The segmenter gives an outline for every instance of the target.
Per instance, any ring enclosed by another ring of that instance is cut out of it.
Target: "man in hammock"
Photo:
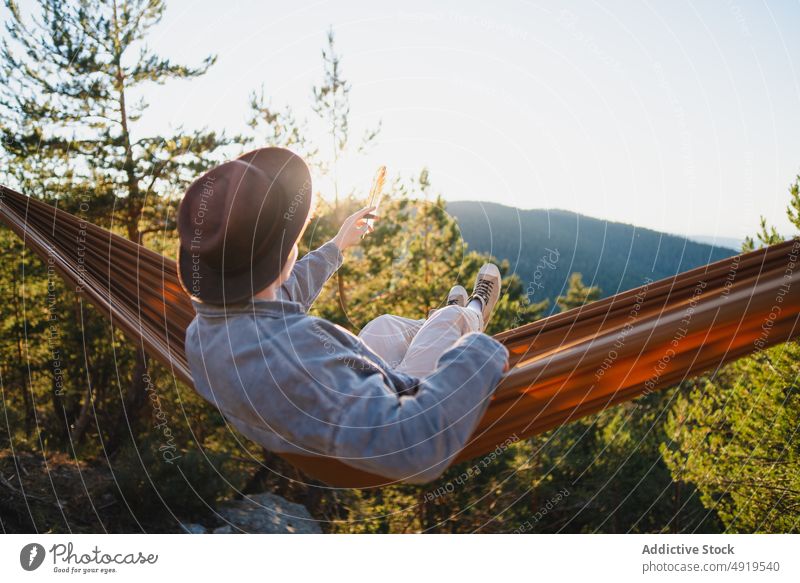
[[[445,305],[423,322],[387,315],[368,323],[358,337],[339,326],[306,313],[326,282],[342,263],[342,250],[355,244],[371,229],[366,220],[373,209],[363,209],[348,218],[335,238],[297,261],[298,243],[308,222],[311,202],[311,178],[303,159],[282,148],[262,148],[212,169],[188,187],[177,215],[180,238],[179,276],[198,313],[186,333],[186,352],[198,393],[215,405],[236,429],[268,450],[278,453],[334,457],[349,466],[392,479],[421,483],[439,477],[470,437],[507,365],[508,351],[498,342],[482,332],[500,294],[500,274],[496,266],[488,263],[481,268],[471,298],[461,286],[453,287]]]

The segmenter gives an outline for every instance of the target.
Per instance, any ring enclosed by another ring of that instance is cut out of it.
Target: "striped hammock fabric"
[[[484,417],[454,463],[491,452],[511,440],[523,439],[650,392],[672,386],[690,377],[713,370],[730,361],[796,337],[800,307],[800,282],[795,283],[800,241],[796,239],[703,266],[497,335],[511,353],[511,369],[501,382]],[[130,241],[50,205],[0,185],[0,220],[13,230],[36,255],[51,263],[64,279],[108,317],[111,322],[188,385],[193,384],[184,351],[184,333],[195,312],[178,280],[175,262]],[[374,487],[392,483],[383,477],[361,472],[334,458],[288,455],[284,458],[311,476],[336,487]]]

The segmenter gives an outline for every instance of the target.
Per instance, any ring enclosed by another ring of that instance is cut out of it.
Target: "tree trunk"
[[[14,312],[14,326],[16,338],[18,365],[15,372],[19,375],[20,385],[22,390],[24,406],[25,430],[26,436],[31,436],[35,417],[30,390],[26,373],[27,367],[26,367],[22,349],[23,341],[21,334],[19,303],[17,293],[17,276],[16,267],[12,271],[12,300]]]
[[[121,63],[122,52],[116,2],[113,6],[114,27],[114,44],[116,72],[116,87],[119,106],[121,134],[120,138],[125,148],[125,158],[123,166],[126,177],[128,195],[125,221],[128,239],[141,244],[141,234],[138,227],[139,220],[143,205],[137,177],[135,171],[130,132],[128,122],[126,95],[126,80]],[[119,417],[120,422],[111,427],[112,435],[109,446],[115,451],[120,445],[126,428],[135,439],[141,405],[144,401],[145,387],[143,377],[146,371],[145,357],[141,349],[137,347],[132,379],[123,398],[121,415]]]
[[[138,228],[138,224],[143,205],[137,177],[135,173],[135,166],[128,123],[125,86],[126,81],[121,63],[122,55],[122,49],[119,37],[120,32],[118,26],[116,2],[113,4],[113,11],[115,28],[114,33],[115,62],[116,68],[115,86],[118,93],[117,98],[119,106],[121,134],[120,138],[125,148],[125,157],[123,168],[126,176],[128,195],[127,200],[126,227],[128,239],[140,244],[141,233]]]
[[[57,384],[57,376],[53,370],[50,371],[51,381],[51,400],[55,417],[56,426],[58,430],[57,434],[63,444],[67,444],[69,439],[69,423],[61,394]]]
[[[93,406],[95,399],[92,380],[92,356],[84,344],[84,353],[86,393],[77,415],[71,431],[71,439],[73,444],[79,444],[91,420],[91,413],[96,409]],[[75,294],[73,301],[73,309],[75,320],[84,330],[83,305],[79,295]],[[107,374],[104,374],[99,385],[103,385],[107,383]]]
[[[91,383],[87,381],[87,388],[86,395],[77,419],[72,429],[70,437],[71,441],[74,445],[79,443],[83,437],[91,419],[92,403],[93,397]]]
[[[121,409],[120,413],[116,416],[116,420],[109,429],[109,437],[106,444],[106,451],[108,455],[115,453],[122,445],[127,434],[135,444],[143,408],[146,403],[146,385],[144,377],[147,372],[146,357],[141,349],[137,348],[135,362],[130,383],[120,403]]]

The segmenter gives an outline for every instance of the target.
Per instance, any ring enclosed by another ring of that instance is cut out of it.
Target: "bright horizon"
[[[160,134],[166,126],[208,127],[234,134],[245,130],[249,94],[263,85],[274,106],[291,105],[300,117],[310,117],[310,89],[322,76],[321,52],[329,26],[334,28],[344,76],[352,83],[353,132],[356,136],[382,119],[383,129],[375,147],[365,157],[343,164],[344,186],[367,189],[375,166],[386,164],[391,175],[416,173],[427,165],[435,190],[449,200],[488,201],[523,208],[558,208],[675,234],[740,238],[756,232],[760,214],[784,233],[792,232],[785,215],[789,183],[800,170],[800,84],[792,55],[800,53],[800,40],[795,33],[800,4],[688,3],[636,4],[583,2],[563,9],[555,3],[507,2],[498,10],[476,2],[446,3],[432,10],[424,2],[405,2],[400,9],[359,2],[305,2],[273,6],[234,0],[223,5],[211,2],[170,2],[164,19],[149,37],[151,47],[182,64],[196,65],[208,54],[218,54],[218,62],[201,79],[149,87],[143,96],[152,104],[134,130]]]

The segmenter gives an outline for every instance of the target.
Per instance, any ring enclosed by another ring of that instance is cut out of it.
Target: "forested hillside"
[[[494,203],[460,201],[447,203],[447,211],[457,219],[464,239],[472,250],[489,253],[498,258],[508,260],[511,268],[527,286],[530,301],[549,299],[552,310],[556,297],[567,290],[570,273],[581,272],[585,284],[600,287],[602,297],[641,285],[646,277],[655,280],[733,255],[737,250],[694,242],[682,237],[621,223],[606,221],[562,210],[522,210]]]

